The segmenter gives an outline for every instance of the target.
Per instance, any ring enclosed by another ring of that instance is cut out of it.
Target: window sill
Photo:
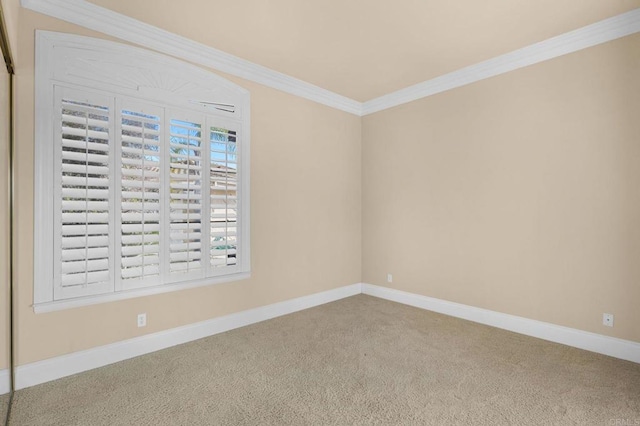
[[[128,290],[99,295],[75,298],[63,300],[34,304],[33,309],[36,314],[51,312],[104,303],[171,292],[181,290],[211,285],[242,280],[250,278],[251,272],[239,272],[239,273],[179,283],[168,284],[138,289]]]

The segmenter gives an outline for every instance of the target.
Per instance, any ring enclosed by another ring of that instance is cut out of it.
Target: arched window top
[[[239,120],[245,115],[249,115],[249,92],[240,86],[220,76],[192,64],[161,54],[133,46],[100,39],[68,34],[44,31],[38,31],[37,35],[36,68],[38,72],[36,77],[38,82],[54,80],[61,83],[67,82],[87,87],[149,100],[153,100],[203,112]]]

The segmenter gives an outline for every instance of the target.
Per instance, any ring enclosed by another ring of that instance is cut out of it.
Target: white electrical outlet
[[[137,326],[140,327],[145,327],[147,322],[147,320],[146,313],[140,313],[142,314],[138,314],[137,321]]]
[[[603,325],[610,327],[613,327],[614,325],[614,316],[613,314],[605,313],[603,315]]]
[[[392,283],[393,282],[393,278],[392,274],[387,274],[387,281],[388,283]]]

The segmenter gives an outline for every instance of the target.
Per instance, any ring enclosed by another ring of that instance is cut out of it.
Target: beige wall
[[[9,121],[10,117],[9,104],[9,76],[3,61],[0,61],[0,327],[0,370],[8,368],[9,340],[9,246],[9,152]]]
[[[361,264],[360,220],[361,216],[360,118],[306,100],[238,79],[233,80],[250,91],[252,99],[251,205],[252,227],[252,276],[249,280],[36,315],[31,308],[33,292],[33,175],[34,119],[33,77],[34,33],[35,28],[89,35],[94,33],[22,9],[20,17],[19,56],[17,75],[17,237],[18,241],[16,284],[18,288],[17,361],[19,365],[118,341],[268,304],[360,282]],[[136,314],[147,312],[148,324],[146,328],[136,328]]]
[[[19,56],[17,78],[17,249],[18,361],[20,365],[361,281],[384,285],[387,272],[394,273],[394,288],[623,338],[639,341],[640,259],[640,194],[635,183],[640,182],[640,80],[640,35],[636,35],[362,118],[232,77],[252,93],[252,279],[244,281],[37,315],[31,309],[33,290],[33,78],[34,32],[35,28],[105,37],[22,9],[20,13]],[[611,329],[600,326],[602,311],[616,314],[616,326]],[[135,319],[138,312],[148,313],[148,327],[137,329]]]
[[[363,281],[402,290],[640,342],[640,100],[640,34],[611,42],[365,117],[363,121]],[[615,328],[608,328],[601,325],[603,311],[615,314]],[[393,273],[393,284],[386,284],[386,273]]]
[[[15,60],[17,53],[18,23],[18,19],[20,7],[20,0],[0,0],[0,6],[1,6],[7,30],[8,40],[13,58]]]

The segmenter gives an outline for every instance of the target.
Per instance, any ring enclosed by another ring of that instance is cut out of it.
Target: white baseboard
[[[64,377],[177,345],[291,313],[317,306],[361,293],[361,284],[354,284],[326,291],[220,317],[111,344],[19,366],[15,370],[16,389],[21,389]]]
[[[10,392],[10,373],[9,369],[4,369],[0,370],[0,395],[2,395],[6,394]]]
[[[393,289],[369,284],[362,284],[362,293],[400,303],[487,325],[542,339],[634,362],[640,363],[640,343],[611,337],[562,326],[457,303]]]
[[[166,348],[306,309],[362,293],[400,303],[464,319],[570,346],[640,363],[640,343],[615,338],[498,312],[369,284],[354,284],[323,292],[301,297],[200,322],[107,345],[20,366],[15,371],[16,389],[22,389]],[[9,370],[0,370],[0,394],[9,392]]]

